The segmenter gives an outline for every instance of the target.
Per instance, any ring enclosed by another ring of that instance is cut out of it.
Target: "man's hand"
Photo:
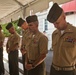
[[[25,50],[21,50],[22,55],[23,55],[27,52]]]
[[[33,69],[32,64],[25,64],[25,68],[28,70],[29,70]]]
[[[23,56],[26,52],[26,49],[25,51],[22,47],[20,50]]]

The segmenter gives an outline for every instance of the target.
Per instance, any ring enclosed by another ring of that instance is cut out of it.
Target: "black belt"
[[[51,65],[56,69],[54,70],[59,70],[57,71],[61,70],[66,71],[75,70],[76,69],[76,65],[72,66],[63,67],[57,66],[53,64]]]

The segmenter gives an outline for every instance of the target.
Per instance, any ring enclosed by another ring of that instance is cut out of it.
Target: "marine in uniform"
[[[76,27],[75,27],[69,23],[67,21],[66,23],[66,18],[63,10],[61,10],[63,9],[59,7],[57,3],[54,3],[49,12],[47,16],[47,19],[51,24],[52,22],[57,29],[53,32],[52,37],[52,41],[53,55],[53,59],[50,72],[50,75],[76,75]]]
[[[18,22],[18,26],[22,28],[23,30],[22,35],[22,39],[21,50],[20,48],[22,55],[22,59],[24,72],[24,75],[27,75],[28,73],[27,69],[25,67],[25,62],[26,56],[25,58],[26,54],[26,47],[27,41],[31,41],[30,40],[32,33],[29,31],[27,22],[21,18],[20,18]]]
[[[12,24],[13,23],[8,23],[8,26],[7,24],[6,28],[11,34],[8,39],[6,46],[6,48],[8,55],[8,59],[9,63],[8,61],[9,65],[9,71],[10,75],[19,75],[18,61],[18,50],[19,46],[20,38],[19,34],[16,32]]]
[[[0,26],[0,75],[4,75],[5,71],[4,69],[3,58],[3,45],[4,39],[4,35],[1,30],[2,30],[1,24]]]
[[[36,15],[30,15],[32,16],[28,16],[26,19],[27,22],[29,27],[29,30],[33,33],[31,37],[31,40],[27,42],[26,47],[26,58],[27,56],[26,60],[27,58],[25,65],[25,67],[28,71],[28,75],[35,75],[33,74],[38,75],[46,75],[46,72],[45,65],[44,61],[46,57],[46,55],[48,52],[48,40],[46,36],[38,30],[38,20]]]

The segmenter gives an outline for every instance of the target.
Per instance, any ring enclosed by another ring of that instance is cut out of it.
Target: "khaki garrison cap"
[[[21,18],[20,19],[19,17],[18,26],[20,26],[26,21],[24,20]]]
[[[55,2],[49,11],[48,15],[47,16],[47,20],[52,23],[56,22],[58,18],[59,18],[62,13],[62,11],[63,11],[61,7],[58,7],[60,6],[56,3]]]
[[[12,23],[8,23],[8,25],[6,27],[7,31],[8,30],[13,26]]]
[[[30,15],[32,16],[28,16],[26,19],[27,23],[29,23],[33,22],[38,21],[37,16],[35,15]]]

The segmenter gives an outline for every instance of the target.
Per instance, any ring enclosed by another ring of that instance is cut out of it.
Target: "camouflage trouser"
[[[16,51],[12,51],[8,54],[8,58],[9,62],[8,61],[9,64],[9,71],[10,75],[19,75],[19,74],[18,61],[18,50],[14,50]]]
[[[59,71],[55,70],[56,69],[52,66],[51,65],[50,75],[76,75],[76,70],[66,71],[62,71],[64,70]]]
[[[3,74],[4,74],[4,69],[3,58],[3,48],[0,48],[0,75]]]

